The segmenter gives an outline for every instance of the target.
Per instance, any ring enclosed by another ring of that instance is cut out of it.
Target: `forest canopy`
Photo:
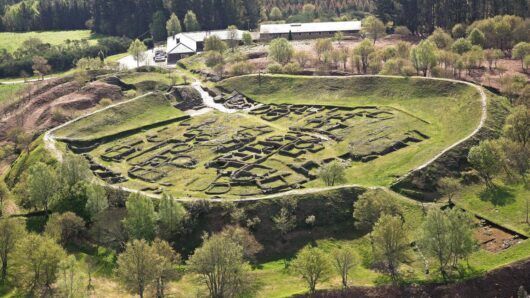
[[[528,0],[340,0],[172,0],[28,0],[0,0],[0,31],[56,30],[63,30],[88,28],[98,33],[136,38],[144,38],[149,36],[150,26],[161,18],[168,19],[174,13],[182,21],[189,10],[194,12],[201,28],[206,30],[227,28],[230,24],[242,29],[256,28],[260,22],[298,22],[318,20],[322,21],[352,19],[359,19],[369,13],[374,14],[386,23],[396,26],[405,26],[415,33],[429,34],[437,27],[449,29],[460,23],[470,23],[474,21],[503,14],[525,17],[529,15]]]

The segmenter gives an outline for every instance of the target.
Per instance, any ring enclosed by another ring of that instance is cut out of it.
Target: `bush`
[[[251,45],[252,43],[252,37],[250,33],[249,32],[245,32],[244,34],[243,32],[243,43],[246,45]]]
[[[206,58],[205,62],[206,66],[211,67],[213,67],[219,64],[220,64],[224,63],[224,59],[223,55],[219,52],[215,51],[211,51],[206,54]]]
[[[399,35],[406,36],[407,36],[412,34],[410,30],[405,26],[397,26],[394,31],[394,33]]]
[[[231,69],[230,71],[232,75],[240,75],[249,74],[253,72],[254,70],[254,65],[248,62],[244,61],[242,62],[238,62],[232,65]]]
[[[283,72],[283,70],[282,66],[278,63],[271,63],[273,64],[269,64],[267,68],[267,72],[273,74],[278,74]]]
[[[106,107],[112,104],[112,100],[109,98],[104,98],[100,100],[99,103],[102,107]]]
[[[472,46],[472,44],[469,40],[462,38],[458,38],[453,44],[451,48],[453,52],[455,52],[459,54],[462,54],[471,50]]]
[[[295,74],[300,72],[301,70],[301,69],[300,65],[296,62],[291,62],[287,64],[283,67],[283,72],[289,74]]]

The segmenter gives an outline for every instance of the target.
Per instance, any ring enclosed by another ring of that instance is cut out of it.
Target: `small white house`
[[[167,46],[168,64],[174,64],[179,60],[197,53],[204,50],[204,41],[207,37],[215,35],[220,39],[226,41],[231,39],[229,30],[217,30],[213,31],[184,32],[167,38]],[[237,30],[237,39],[240,43],[243,39],[243,34],[247,31]]]

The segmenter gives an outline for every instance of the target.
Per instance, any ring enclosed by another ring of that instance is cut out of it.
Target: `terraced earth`
[[[264,76],[235,78],[220,83],[220,89],[212,89],[216,102],[238,112],[228,113],[212,110],[202,113],[189,113],[204,106],[182,103],[186,100],[174,93],[154,94],[142,98],[143,105],[134,102],[104,111],[55,131],[57,137],[68,143],[68,149],[86,156],[95,175],[109,183],[155,194],[169,192],[181,197],[210,197],[237,198],[278,193],[294,189],[324,186],[317,176],[319,168],[333,161],[342,162],[347,168],[347,184],[384,185],[432,157],[476,128],[481,116],[480,96],[474,88],[461,84],[416,79],[364,78],[332,79]],[[299,90],[275,88],[285,81]],[[139,107],[138,116],[131,112],[135,106]],[[176,106],[193,116],[185,116]],[[112,119],[111,127],[105,119]],[[316,84],[323,89],[315,90]]]

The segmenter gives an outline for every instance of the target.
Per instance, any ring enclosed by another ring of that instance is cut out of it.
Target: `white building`
[[[330,22],[302,23],[280,24],[262,24],[260,27],[260,40],[265,41],[280,37],[287,38],[291,37],[292,40],[301,39],[306,39],[319,38],[332,37],[335,33],[340,32],[347,36],[357,34],[361,29],[361,21],[346,21],[342,22]]]
[[[173,64],[179,60],[204,50],[204,40],[210,36],[215,36],[224,41],[232,39],[229,30],[217,30],[213,31],[185,32],[167,38],[167,45],[168,63]],[[243,40],[243,34],[246,31],[238,30],[236,39],[240,42]]]

